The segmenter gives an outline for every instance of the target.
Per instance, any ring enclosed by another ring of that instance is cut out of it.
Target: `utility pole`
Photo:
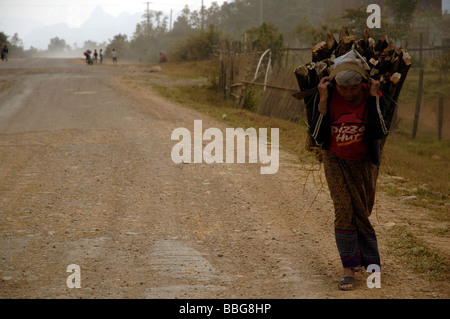
[[[201,5],[201,30],[205,29],[204,28],[204,1],[202,0]]]
[[[260,0],[260,25],[262,25],[263,21],[263,0]]]
[[[145,16],[146,15],[147,24],[147,28],[149,28],[150,24],[150,15],[149,4],[151,4],[151,2],[146,2],[147,7],[146,12]]]

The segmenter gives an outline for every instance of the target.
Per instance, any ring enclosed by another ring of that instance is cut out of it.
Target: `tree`
[[[8,43],[8,37],[5,33],[1,32],[0,33],[0,44],[3,44]]]
[[[327,24],[323,24],[316,28],[307,20],[302,23],[294,28],[294,33],[299,41],[302,43],[308,43],[308,45],[313,46],[320,42],[324,41],[328,33],[332,34],[338,32],[339,29],[331,26]]]
[[[348,29],[350,34],[355,36],[358,40],[363,37],[363,31],[367,26],[367,19],[369,14],[367,12],[367,7],[361,6],[357,8],[349,8],[345,9],[345,13],[340,17],[348,23],[345,25]],[[397,32],[388,21],[388,19],[383,19],[383,24],[382,22],[381,28],[376,28],[370,29],[370,35],[373,39],[377,39],[382,37],[383,35],[388,34],[389,38],[393,38],[394,39],[398,38]]]
[[[259,1],[252,1],[236,0],[233,2],[224,2],[221,8],[221,20],[218,26],[219,30],[225,31],[231,35],[237,37],[241,35],[243,30],[247,30],[251,28],[260,24],[259,21]]]
[[[10,41],[9,41],[12,46],[17,47],[22,47],[23,45],[23,43],[21,39],[19,38],[18,33],[14,33],[14,34]]]
[[[246,31],[247,36],[248,35],[251,42],[255,43],[260,51],[263,51],[270,48],[274,51],[282,47],[283,43],[283,35],[278,32],[278,28],[271,24],[263,23],[259,27],[255,27],[250,29]]]
[[[48,46],[48,51],[59,51],[64,52],[62,51],[70,50],[70,46],[65,43],[67,42],[63,39],[59,39],[59,37],[55,37],[51,39],[50,38],[50,42]]]
[[[341,16],[341,18],[347,20],[348,22],[346,26],[348,29],[350,34],[354,35],[352,34],[362,33],[362,30],[367,27],[366,21],[367,19],[367,15],[366,8],[362,6],[361,6],[357,8],[349,8],[345,9],[345,13]]]
[[[272,59],[277,60],[281,56],[283,48],[283,44],[284,40],[282,34],[278,32],[278,28],[271,24],[263,23],[261,26],[252,28],[246,32],[251,43],[256,46],[259,51],[264,51],[270,48],[272,55]]]
[[[409,37],[412,42],[418,43],[420,33],[426,34],[429,41],[429,45],[433,46],[438,45],[439,41],[443,35],[450,34],[450,22],[449,15],[442,15],[441,11],[435,8],[429,8],[425,10],[419,10],[415,12],[413,16],[413,20],[411,24],[411,31]]]
[[[136,58],[140,61],[156,61],[159,53],[162,49],[164,40],[168,32],[168,26],[167,17],[163,15],[163,12],[159,11],[149,10],[144,16],[144,20],[136,26],[136,28],[130,43],[130,56]]]
[[[204,24],[207,25],[213,25],[218,26],[220,25],[222,21],[221,12],[221,7],[216,3],[218,2],[213,2],[209,8],[204,10]]]
[[[97,42],[90,40],[86,40],[88,41],[85,41],[83,46],[82,49],[85,50],[94,50],[97,46],[98,48],[98,46]]]
[[[154,37],[160,35],[164,35],[167,31],[168,26],[167,17],[163,15],[162,11],[150,10],[143,15],[144,20],[136,26],[136,29],[133,38],[142,37]]]
[[[399,40],[404,37],[408,34],[410,29],[411,23],[413,19],[413,14],[417,6],[418,0],[386,0],[385,5],[391,9],[394,15],[393,27],[391,30],[391,37]]]
[[[171,36],[180,37],[182,37],[189,33],[193,31],[193,29],[190,23],[190,11],[188,6],[185,6],[181,13],[178,17],[176,21],[174,22],[172,30],[170,32]]]
[[[128,56],[129,52],[129,42],[127,38],[127,35],[118,34],[117,36],[116,34],[112,40],[111,39],[105,50],[105,55],[107,56],[111,56],[112,49],[114,49],[122,56]]]
[[[174,59],[185,60],[197,60],[208,59],[213,51],[215,47],[219,45],[221,41],[221,33],[213,26],[215,25],[210,25],[207,30],[201,30],[197,33],[192,33],[190,34],[180,42],[177,44],[177,48],[173,53]]]
[[[315,6],[313,0],[286,0],[268,1],[266,0],[262,2],[263,8],[263,18],[264,22],[272,24],[278,27],[280,33],[287,34],[292,31],[293,27],[309,18],[315,26],[321,24],[318,20],[321,18],[320,14]],[[260,1],[256,1],[256,10],[255,14],[259,14],[259,9]]]

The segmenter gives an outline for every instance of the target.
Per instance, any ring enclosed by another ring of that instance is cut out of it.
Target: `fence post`
[[[414,120],[414,125],[413,129],[412,138],[415,139],[417,132],[418,123],[419,117],[421,100],[422,96],[423,80],[424,72],[422,64],[422,33],[420,33],[420,48],[419,57],[420,63],[419,84],[417,93],[416,106]]]
[[[287,47],[286,52],[285,66],[286,68],[288,67],[289,55],[289,47],[288,49]]]
[[[419,60],[422,65],[422,63],[423,59],[423,33],[420,33],[419,44]],[[422,66],[421,64],[421,68]]]
[[[419,78],[419,82],[417,96],[415,113],[414,120],[414,124],[412,138],[415,139],[417,133],[419,116],[421,103],[422,94],[423,84],[424,71],[422,67],[420,70]]]
[[[442,139],[442,135],[443,117],[443,110],[444,98],[442,97],[439,98],[438,116],[438,133],[439,141],[443,140]]]

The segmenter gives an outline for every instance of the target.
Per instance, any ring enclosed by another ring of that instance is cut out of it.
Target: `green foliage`
[[[294,28],[294,33],[297,39],[302,43],[306,43],[311,46],[313,46],[320,42],[326,40],[326,33],[336,33],[339,29],[336,27],[332,27],[327,24],[324,24],[316,28],[307,19],[302,22],[302,24],[298,25]]]
[[[48,50],[51,51],[63,51],[70,50],[70,46],[66,44],[65,40],[64,39],[60,39],[57,37],[53,37],[55,38],[50,39],[50,42],[48,46]]]
[[[1,32],[0,33],[0,44],[8,43],[8,40],[7,42],[8,37],[5,33]]]
[[[282,43],[288,43],[289,47],[310,46],[324,40],[327,33],[336,34],[341,28],[344,21],[350,29],[350,33],[358,38],[366,24],[366,20],[369,15],[366,11],[367,0],[361,7],[348,8],[342,16],[327,12],[332,8],[325,1],[303,0],[235,0],[223,2],[220,6],[217,2],[212,2],[210,6],[197,10],[192,10],[186,5],[173,24],[173,28],[168,27],[168,18],[163,12],[150,10],[144,14],[141,22],[136,27],[134,34],[129,38],[121,41],[114,39],[108,44],[108,48],[115,47],[121,57],[148,62],[156,62],[160,51],[168,54],[169,60],[173,60],[173,54],[185,60],[196,59],[201,56],[208,56],[208,47],[211,42],[205,34],[209,32],[207,26],[214,25],[214,31],[230,42],[242,39],[242,30],[254,30],[256,34],[260,47],[271,47],[273,51],[278,51]],[[414,28],[412,33],[407,33],[410,29],[414,18],[420,19],[419,24],[424,24],[429,28],[438,27],[443,30],[442,35],[448,33],[450,24],[448,20],[413,13],[419,0],[386,0],[385,5],[391,10],[386,10],[383,16],[381,29],[371,29],[371,36],[375,39],[385,34],[391,39],[404,40],[405,35],[412,37],[418,34]],[[188,50],[186,42],[195,44],[193,50]],[[5,42],[7,35],[3,35],[0,41]],[[277,37],[272,37],[271,33],[276,33]],[[439,31],[431,34],[440,34]],[[107,54],[112,50],[108,49]]]
[[[209,13],[206,18],[208,22],[216,25],[220,30],[225,31],[233,37],[236,38],[242,34],[242,30],[246,30],[262,24],[263,22],[277,26],[279,29],[280,33],[287,34],[292,31],[292,28],[300,21],[304,20],[308,16],[313,18],[315,23],[320,17],[314,9],[314,0],[279,0],[275,1],[261,0],[237,0],[233,1],[224,2],[219,11],[217,7]]]
[[[185,7],[180,15],[174,23],[173,28],[170,32],[171,36],[179,37],[183,37],[187,34],[193,32],[193,28],[190,15],[190,11],[188,6],[185,6]]]
[[[158,37],[158,35],[163,35],[167,30],[167,17],[163,16],[163,11],[158,11],[150,10],[143,15],[144,20],[137,25],[135,33],[134,38],[142,36],[153,37]]]
[[[105,56],[107,57],[111,57],[112,48],[113,49],[117,52],[118,58],[123,57],[128,55],[130,50],[129,47],[129,43],[126,35],[119,34],[115,36],[114,37],[107,46],[105,52]]]
[[[168,28],[167,17],[163,16],[163,12],[150,10],[143,15],[143,19],[136,27],[133,37],[129,41],[126,35],[119,34],[114,37],[107,46],[105,53],[109,58],[114,47],[119,57],[131,60],[137,60],[145,62],[154,62],[158,61],[159,53],[167,46],[168,36]]]
[[[2,32],[0,32],[0,49],[3,48],[4,44],[7,44],[9,49],[9,54],[18,57],[22,57],[24,56],[24,52],[22,40],[19,38],[18,33],[13,33],[15,34],[11,37]]]
[[[264,23],[258,27],[251,28],[250,30],[246,31],[246,35],[247,34],[251,43],[255,44],[259,51],[264,51],[270,49],[274,60],[281,56],[281,53],[283,49],[283,35],[278,32],[278,28],[272,24]]]
[[[185,39],[178,43],[175,50],[172,54],[174,59],[177,60],[189,61],[196,60],[208,59],[213,52],[214,48],[220,44],[221,37],[221,33],[215,29],[214,25],[210,25],[207,30],[202,30],[196,34],[194,33],[189,34]]]
[[[83,46],[82,49],[84,51],[90,49],[88,50],[92,50],[100,45],[94,41],[88,40],[89,41],[85,41]]]
[[[256,89],[249,87],[246,91],[242,108],[249,111],[254,112],[256,111],[259,103],[259,99],[257,97],[258,93],[257,93]]]
[[[367,27],[367,17],[368,15],[366,11],[366,7],[361,6],[357,8],[347,8],[342,16],[342,18],[347,20],[348,22],[347,26],[351,34],[355,34],[360,32],[365,28]]]
[[[385,5],[389,7],[393,11],[394,15],[394,19],[393,23],[396,27],[391,29],[392,32],[391,37],[399,39],[406,36],[410,29],[411,23],[413,19],[413,14],[417,6],[418,0],[386,0]]]
[[[448,73],[450,70],[450,52],[449,52],[445,54],[441,54],[437,56],[432,60],[431,65],[434,69],[435,68],[439,73],[442,80],[442,77],[448,78]]]
[[[385,3],[389,8],[393,10],[395,17],[398,21],[400,23],[409,24],[412,20],[412,16],[416,8],[418,1],[419,0],[386,0]]]
[[[350,8],[346,9],[344,14],[340,17],[347,22],[346,26],[349,30],[349,33],[359,39],[363,37],[363,31],[367,26],[367,22],[368,14],[365,6],[361,6],[357,8]],[[389,35],[389,38],[396,39],[401,39],[403,35],[400,35],[396,29],[396,26],[389,22],[387,18],[382,19],[381,28],[376,28],[370,29],[370,37],[376,40],[387,34]]]
[[[22,47],[23,44],[21,39],[19,38],[18,33],[14,33],[14,34],[10,40],[9,39],[9,44],[10,42],[11,46],[18,47]]]
[[[439,43],[441,39],[445,35],[450,34],[450,15],[443,15],[439,9],[435,8],[430,8],[423,10],[417,10],[414,13],[408,38],[409,42],[418,44],[420,41],[420,34],[422,33],[428,40],[430,45],[433,46]]]
[[[443,257],[434,249],[408,231],[406,227],[399,227],[389,230],[390,239],[388,243],[389,249],[390,247],[389,253],[400,259],[408,269],[428,277],[435,280],[448,280],[449,278],[448,272],[449,268],[447,260]]]

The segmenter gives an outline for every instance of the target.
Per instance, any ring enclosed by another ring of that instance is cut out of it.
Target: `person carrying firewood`
[[[337,247],[343,267],[343,275],[337,287],[342,290],[352,290],[355,285],[355,270],[375,264],[381,270],[380,256],[375,231],[369,219],[374,203],[380,158],[380,141],[389,134],[382,114],[386,103],[380,91],[380,82],[370,79],[362,61],[353,50],[335,59],[333,70],[329,76],[321,79],[313,108],[313,118],[309,129],[311,135],[324,151],[324,170],[335,212],[334,230]]]

